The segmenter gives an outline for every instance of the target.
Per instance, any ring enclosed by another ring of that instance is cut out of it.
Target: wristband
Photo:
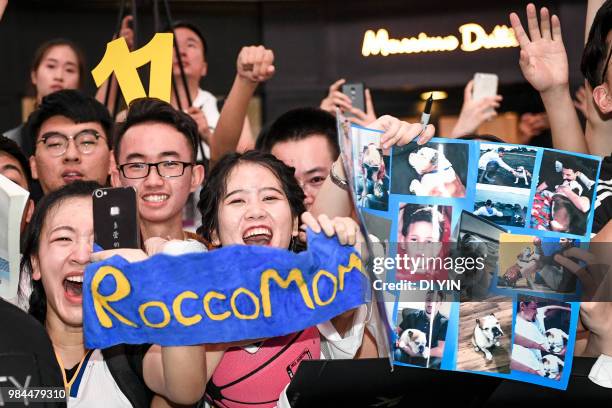
[[[349,191],[349,185],[347,180],[339,177],[334,170],[335,162],[331,165],[330,172],[330,177],[333,183],[337,186],[344,190]]]

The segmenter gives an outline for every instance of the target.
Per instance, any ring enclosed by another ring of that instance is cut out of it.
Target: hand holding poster
[[[593,218],[593,206],[601,158],[527,146],[448,139],[434,139],[421,146],[414,142],[387,150],[382,148],[380,131],[339,125],[339,137],[346,173],[350,183],[354,202],[371,245],[383,245],[372,261],[373,287],[387,302],[393,348],[392,356],[395,363],[453,370],[466,370],[565,389],[569,379],[572,356],[579,310],[580,288],[574,275],[557,262],[555,256],[567,249],[588,242]]]
[[[141,262],[131,263],[117,256],[89,266],[85,273],[83,301],[85,338],[87,348],[103,348],[122,343],[152,343],[168,346],[229,342],[250,339],[276,337],[299,331],[330,319],[365,302],[368,283],[362,271],[361,261],[354,248],[340,245],[336,238],[328,238],[321,233],[309,238],[308,251],[297,254],[281,249],[246,246],[232,246],[207,253],[196,253],[179,256],[157,255]]]

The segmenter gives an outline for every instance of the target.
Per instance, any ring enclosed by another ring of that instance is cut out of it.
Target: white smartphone
[[[482,99],[486,97],[492,97],[497,95],[498,81],[498,77],[496,74],[486,73],[475,73],[474,78],[472,94],[473,100],[478,100]]]

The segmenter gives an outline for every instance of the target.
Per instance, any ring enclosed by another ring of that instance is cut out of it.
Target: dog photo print
[[[480,143],[480,154],[478,162],[478,183],[517,188],[521,188],[530,190],[533,176],[537,152],[537,149],[524,146],[498,144]]]
[[[511,298],[501,296],[489,299],[485,302],[461,302],[460,307],[460,316],[456,369],[461,370],[510,374],[510,358],[512,333],[513,303]]]
[[[501,288],[508,288],[528,290],[544,293],[575,294],[576,290],[576,276],[554,260],[555,255],[559,254],[573,246],[577,246],[579,242],[573,239],[563,238],[513,234],[500,234],[500,254],[497,286]]]
[[[512,350],[511,367],[512,371],[520,371],[535,376],[543,377],[548,380],[559,381],[563,376],[565,369],[566,354],[570,361],[573,354],[573,347],[569,347],[571,319],[572,315],[571,304],[547,299],[529,296],[519,296],[517,301],[514,331],[514,342]]]
[[[397,311],[395,328],[397,337],[394,346],[393,358],[396,363],[406,364],[438,369],[440,368],[444,354],[451,302],[445,302],[445,292],[432,290],[426,293],[424,302],[399,302]]]
[[[531,228],[547,231],[552,231],[574,235],[583,236],[588,233],[595,195],[597,177],[600,161],[592,158],[568,154],[552,150],[544,150],[531,215]]]
[[[466,196],[467,177],[469,153],[469,144],[465,143],[429,142],[421,146],[414,142],[402,147],[393,148],[393,155],[391,192],[395,194],[401,194],[432,197],[441,197],[462,198]]]

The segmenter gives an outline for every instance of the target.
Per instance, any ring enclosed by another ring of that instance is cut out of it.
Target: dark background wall
[[[541,109],[538,95],[525,84],[518,66],[518,48],[489,50],[466,53],[459,50],[441,53],[361,57],[361,47],[365,30],[385,27],[393,38],[412,37],[423,31],[430,35],[460,35],[457,28],[467,22],[480,23],[489,33],[497,23],[509,25],[508,13],[516,9],[524,18],[524,1],[507,1],[422,2],[390,0],[364,1],[229,1],[225,2],[170,0],[174,19],[190,19],[203,29],[209,44],[209,73],[201,86],[219,96],[226,94],[234,77],[236,56],[241,46],[263,43],[275,51],[277,74],[260,92],[264,102],[264,119],[271,120],[289,108],[306,105],[317,105],[331,83],[340,77],[363,82],[372,89],[377,112],[405,116],[417,114],[420,107],[418,95],[422,90],[439,89],[449,92],[449,98],[439,103],[438,113],[457,114],[461,106],[464,84],[477,72],[493,72],[499,75],[501,93],[505,96],[502,110],[537,111]],[[26,94],[31,58],[37,46],[49,38],[68,37],[84,48],[90,70],[99,61],[115,27],[119,1],[104,0],[74,1],[11,0],[0,26],[0,129],[4,130],[19,123],[21,115],[20,99]],[[541,3],[560,16],[570,63],[570,78],[574,88],[580,84],[579,62],[584,38],[585,1],[558,0]],[[151,1],[138,1],[141,45],[150,38],[153,28]],[[85,90],[94,93],[93,82],[88,75]]]

